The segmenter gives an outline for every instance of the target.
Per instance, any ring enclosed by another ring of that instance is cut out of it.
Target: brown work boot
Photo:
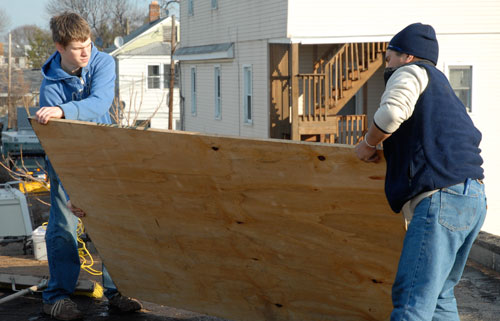
[[[64,298],[57,301],[53,304],[49,304],[45,303],[43,305],[43,312],[49,315],[53,318],[59,320],[77,320],[83,318],[83,313],[78,309],[76,304],[72,300],[68,298]]]
[[[119,293],[114,296],[108,300],[109,302],[109,307],[119,312],[124,313],[133,312],[142,309],[142,305],[141,304],[138,300],[128,297],[123,296]]]

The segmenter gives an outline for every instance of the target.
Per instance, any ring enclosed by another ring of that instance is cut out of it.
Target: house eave
[[[173,58],[174,60],[185,61],[206,60],[229,59],[234,59],[234,43],[225,43],[221,44],[217,44],[200,46],[188,47],[182,47],[177,49],[174,54]]]
[[[387,42],[393,37],[389,35],[384,35],[364,36],[360,36],[330,36],[308,37],[301,37],[279,38],[275,38],[269,39],[268,43],[281,44],[286,44],[297,43],[305,45],[314,44],[323,44],[346,43],[354,43],[377,42]]]

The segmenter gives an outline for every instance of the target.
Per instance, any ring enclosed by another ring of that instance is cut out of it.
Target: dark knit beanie
[[[415,23],[408,26],[395,35],[391,40],[388,46],[388,49],[412,55],[420,58],[429,60],[436,65],[437,63],[439,52],[439,48],[435,32],[432,26],[419,23]]]

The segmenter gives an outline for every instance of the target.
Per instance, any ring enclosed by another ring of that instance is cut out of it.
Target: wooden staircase
[[[375,43],[358,43],[336,44],[332,45],[324,56],[314,63],[313,72],[308,74],[297,74],[298,86],[298,102],[296,110],[291,111],[298,114],[298,132],[300,139],[313,135],[321,137],[321,141],[349,143],[356,142],[359,137],[347,139],[340,139],[342,126],[345,128],[347,123],[354,123],[353,119],[357,119],[355,131],[361,135],[366,128],[366,115],[350,115],[365,117],[348,118],[336,115],[383,64],[387,43],[383,42]]]

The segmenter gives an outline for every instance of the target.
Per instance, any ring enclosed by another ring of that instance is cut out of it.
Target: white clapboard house
[[[123,38],[117,37],[114,46],[107,50],[115,58],[117,70],[117,100],[121,104],[123,112],[119,115],[122,119],[122,123],[128,125],[137,125],[154,128],[167,129],[169,118],[169,97],[171,53],[171,39],[172,17],[160,17],[160,7],[157,1],[151,1],[149,12],[149,21],[135,31]],[[174,90],[172,129],[179,129],[180,121],[178,74],[177,72]],[[178,21],[175,21],[175,35],[178,31]]]

